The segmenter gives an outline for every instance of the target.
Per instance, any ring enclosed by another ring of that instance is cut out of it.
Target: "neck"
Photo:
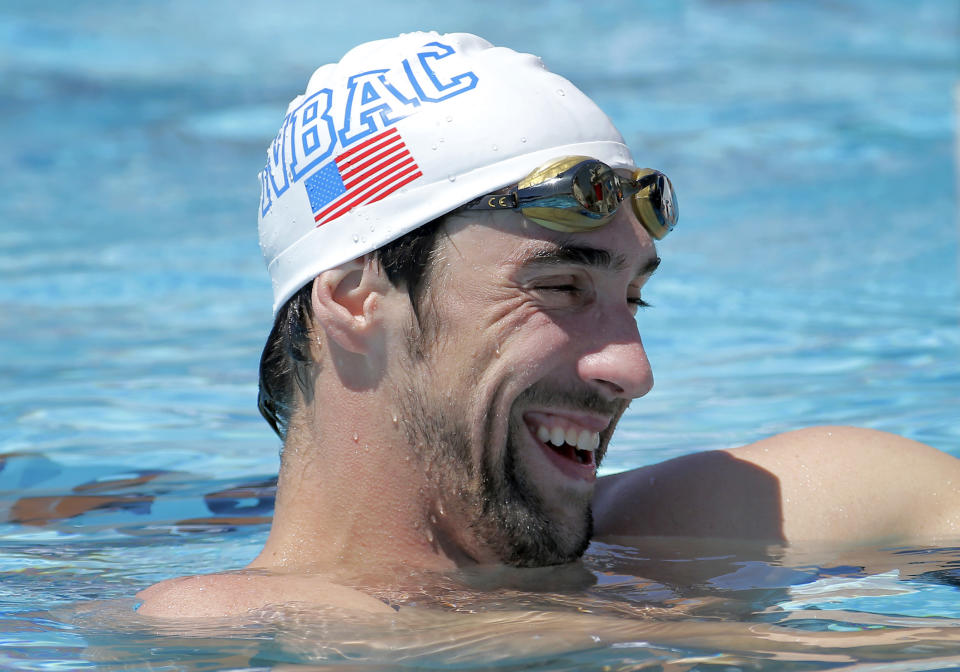
[[[330,572],[361,572],[399,566],[429,570],[447,570],[473,561],[457,537],[465,528],[453,519],[456,513],[445,507],[435,485],[427,482],[420,459],[415,455],[400,424],[392,420],[394,412],[389,404],[380,404],[380,400],[348,400],[357,393],[346,392],[336,403],[325,404],[322,412],[318,409],[309,417],[291,425],[286,442],[271,533],[264,548],[251,567],[289,571]],[[379,409],[374,418],[368,409]]]

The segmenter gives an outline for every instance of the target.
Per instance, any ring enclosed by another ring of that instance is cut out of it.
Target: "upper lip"
[[[594,413],[563,409],[530,409],[521,414],[525,421],[529,422],[547,418],[542,416],[549,416],[560,418],[573,425],[592,432],[603,433],[610,425],[612,417],[598,415]]]
[[[523,414],[523,420],[532,437],[539,442],[554,446],[572,444],[576,449],[588,451],[594,454],[593,463],[598,465],[606,450],[606,434],[612,419],[590,413],[550,410],[536,411],[531,410]],[[567,432],[566,437],[561,433],[548,435],[559,430]]]

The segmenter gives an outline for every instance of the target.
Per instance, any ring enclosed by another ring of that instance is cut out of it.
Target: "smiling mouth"
[[[528,419],[528,424],[534,436],[547,448],[559,456],[580,465],[595,467],[596,463],[595,455],[600,443],[599,433],[585,428],[580,428],[555,416],[544,416],[535,419]]]

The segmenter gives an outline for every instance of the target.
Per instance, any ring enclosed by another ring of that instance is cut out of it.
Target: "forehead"
[[[599,229],[575,233],[561,233],[543,227],[515,212],[497,213],[472,213],[468,215],[456,215],[450,218],[447,225],[452,254],[468,264],[521,264],[540,253],[560,246],[589,248],[606,253],[610,262],[604,265],[612,270],[625,272],[634,275],[647,268],[657,255],[653,240],[627,208],[623,208],[612,221]]]

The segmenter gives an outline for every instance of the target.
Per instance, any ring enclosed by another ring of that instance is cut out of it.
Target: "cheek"
[[[443,319],[436,332],[436,351],[447,364],[449,371],[457,371],[459,378],[480,384],[486,376],[497,370],[497,361],[505,358],[514,342],[526,334],[528,324],[542,316],[530,302],[514,294],[507,298],[500,296],[490,296],[488,291],[483,300],[457,300],[463,297],[452,297],[443,311]]]
[[[558,342],[564,343],[568,341],[561,321],[563,316],[558,317],[545,310],[543,306],[527,295],[519,295],[508,301],[503,301],[490,311],[485,320],[488,337],[496,341],[500,346],[501,351],[505,353],[514,346],[524,350],[541,345],[548,345]]]

